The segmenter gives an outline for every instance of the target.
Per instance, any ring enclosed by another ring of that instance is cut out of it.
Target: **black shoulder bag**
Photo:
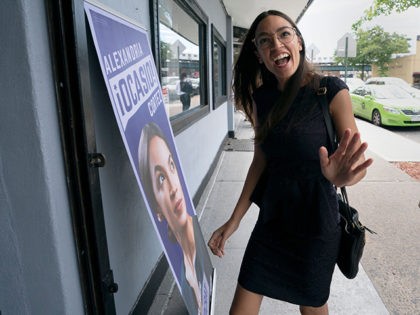
[[[341,228],[341,239],[339,253],[337,260],[337,264],[343,275],[349,279],[355,278],[358,272],[360,260],[362,256],[366,240],[365,232],[376,233],[363,225],[359,220],[358,211],[349,205],[347,193],[345,187],[340,187],[341,193],[338,193],[338,199],[339,213],[341,218],[340,222]],[[327,87],[321,87],[318,92],[319,102],[321,106],[329,138],[334,151],[335,151],[338,145],[335,131],[329,111],[326,96]]]

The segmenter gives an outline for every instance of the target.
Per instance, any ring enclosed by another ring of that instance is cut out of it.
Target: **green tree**
[[[393,54],[400,53],[405,53],[409,51],[409,39],[399,34],[385,32],[381,26],[376,26],[366,31],[360,28],[356,31],[357,55],[353,58],[348,58],[347,64],[353,66],[358,66],[363,68],[364,65],[377,64],[379,72],[381,76],[386,76],[389,70],[389,63]],[[336,62],[344,64],[344,58],[339,57],[335,57]]]
[[[372,5],[364,12],[364,16],[354,23],[352,27],[356,30],[361,27],[362,23],[366,21],[371,21],[375,17],[383,15],[389,15],[394,11],[399,13],[403,12],[412,7],[420,7],[420,0],[374,0]]]
[[[169,60],[173,58],[173,55],[170,46],[170,44],[163,41],[160,41],[161,59],[161,61],[162,65],[166,66],[167,59],[168,60]]]

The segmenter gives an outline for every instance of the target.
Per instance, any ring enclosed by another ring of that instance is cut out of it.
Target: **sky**
[[[373,0],[314,0],[299,22],[298,26],[303,36],[307,47],[313,45],[320,51],[314,58],[325,57],[332,57],[337,47],[337,42],[347,33],[352,33],[351,25],[364,15],[364,11],[372,4]],[[362,27],[378,25],[382,26],[387,32],[400,34],[410,38],[410,53],[415,54],[416,41],[417,35],[420,35],[420,8],[411,8],[403,13],[393,13],[389,16],[382,16],[375,19]]]

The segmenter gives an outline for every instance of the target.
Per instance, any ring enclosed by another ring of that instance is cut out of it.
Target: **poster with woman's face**
[[[146,32],[135,24],[89,3],[85,2],[85,8],[105,82],[122,138],[140,189],[146,202],[149,214],[188,310],[190,314],[210,314],[213,277],[213,269],[201,231],[196,213],[187,188],[178,156],[170,123],[165,109],[161,87]]]

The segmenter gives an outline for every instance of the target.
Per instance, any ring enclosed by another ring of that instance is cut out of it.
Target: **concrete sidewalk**
[[[253,153],[253,145],[251,140],[253,133],[251,126],[238,111],[235,115],[236,122],[235,139],[228,139],[225,144],[225,149],[197,207],[197,212],[200,216],[200,224],[205,240],[208,240],[214,230],[224,223],[231,213],[240,194]],[[227,243],[225,256],[221,259],[211,254],[213,265],[216,269],[216,286],[214,310],[214,315],[224,315],[228,313],[236,285],[240,265],[245,248],[258,214],[258,208],[253,204],[242,221],[240,227]],[[329,302],[330,314],[357,315],[361,314],[376,315],[390,314],[364,269],[361,265],[358,277],[352,280],[346,279],[337,268],[333,278]],[[187,314],[178,290],[169,271],[161,287],[149,314]],[[376,162],[372,168],[372,175],[365,179],[370,182],[375,181],[375,177],[379,177],[379,182],[385,174],[391,174],[411,182],[410,178],[380,156],[372,153]],[[299,314],[298,306],[267,298],[264,298],[260,313],[261,315],[284,314]],[[358,195],[358,189],[364,189],[362,184],[360,188],[356,186],[351,187],[350,196]],[[404,150],[399,150],[402,160]],[[355,200],[356,208],[360,200]],[[404,157],[410,157],[409,151]],[[419,192],[417,184],[415,193]],[[393,186],[386,188],[392,191]],[[363,126],[364,129],[371,126]]]

